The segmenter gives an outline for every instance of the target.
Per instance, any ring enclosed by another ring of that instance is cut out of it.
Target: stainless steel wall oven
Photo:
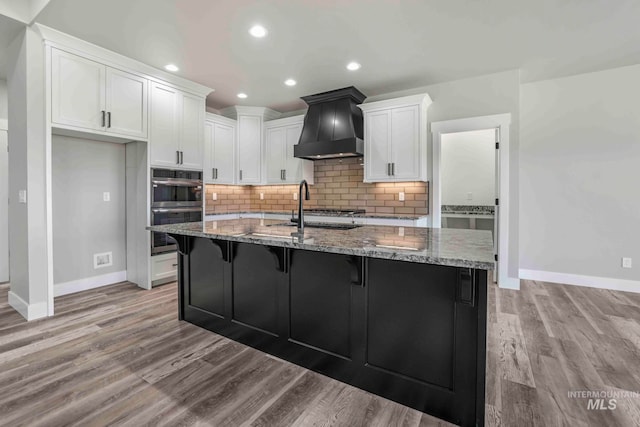
[[[202,172],[162,169],[151,169],[151,225],[173,224],[177,223],[203,221],[203,208],[202,201],[203,193]],[[151,240],[151,255],[169,252],[177,250],[175,243],[164,233],[153,232]]]

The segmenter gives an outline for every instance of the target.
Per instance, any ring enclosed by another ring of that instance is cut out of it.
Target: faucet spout
[[[309,200],[310,197],[307,180],[302,180],[299,185],[299,193],[298,202],[299,200],[298,209],[298,223],[297,232],[291,234],[301,238],[304,236],[304,217],[303,200]],[[303,186],[305,191],[304,198],[303,197]]]

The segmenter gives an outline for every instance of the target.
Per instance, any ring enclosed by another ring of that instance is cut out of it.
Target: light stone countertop
[[[255,219],[248,218],[162,225],[147,227],[148,230],[173,234],[300,249],[385,259],[488,270],[493,270],[494,264],[492,233],[486,230],[444,229],[366,225],[348,230],[324,229],[305,227],[304,241],[290,235],[297,228],[283,225],[283,220]]]

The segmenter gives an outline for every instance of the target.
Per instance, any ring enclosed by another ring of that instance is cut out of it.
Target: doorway
[[[445,212],[451,212],[451,206],[443,202],[443,173],[442,169],[443,145],[450,138],[456,138],[455,134],[478,132],[475,136],[482,135],[492,146],[493,156],[485,152],[485,164],[490,163],[493,157],[494,170],[492,174],[494,182],[493,193],[494,199],[492,204],[485,194],[491,194],[490,188],[482,194],[482,190],[462,191],[462,200],[454,199],[462,202],[460,210],[466,206],[471,206],[470,210],[476,209],[489,211],[493,204],[493,218],[487,218],[492,225],[494,238],[495,268],[494,279],[501,288],[519,289],[519,280],[516,274],[510,276],[509,271],[517,271],[517,251],[510,257],[509,234],[509,130],[511,119],[511,114],[501,114],[499,115],[485,116],[437,122],[431,123],[432,141],[432,160],[430,200],[430,227],[441,228],[443,224],[442,207],[445,206]],[[445,216],[445,225],[449,226],[454,223]],[[448,146],[443,149],[447,157]],[[478,229],[478,221],[476,217],[475,225]],[[481,228],[489,225],[481,223]],[[449,182],[444,188],[448,188]],[[483,188],[488,189],[487,184]],[[475,206],[487,206],[482,208]]]

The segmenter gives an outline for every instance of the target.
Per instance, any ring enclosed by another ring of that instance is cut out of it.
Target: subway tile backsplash
[[[363,183],[363,167],[359,158],[321,160],[314,162],[314,174],[315,184],[309,186],[311,199],[305,202],[306,208],[329,208],[344,209],[357,208],[364,209],[369,213],[420,215],[428,215],[428,182],[376,183]],[[289,211],[297,208],[298,202],[293,199],[293,194],[298,192],[298,185],[240,186],[218,185],[206,185],[206,212],[210,214],[240,211]],[[405,192],[405,201],[399,201],[399,192]],[[213,193],[217,193],[217,200],[213,200]],[[264,199],[260,200],[260,193],[263,193]]]

